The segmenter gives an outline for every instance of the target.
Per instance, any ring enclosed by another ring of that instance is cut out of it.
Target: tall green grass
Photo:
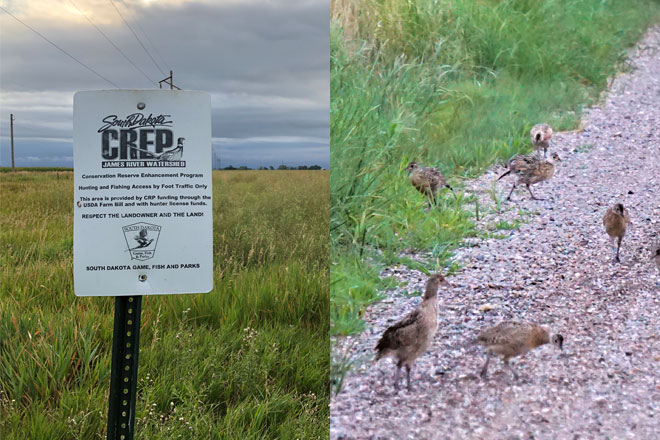
[[[375,289],[380,285],[374,277],[383,265],[401,262],[398,254],[409,248],[431,251],[426,270],[436,270],[447,264],[450,251],[464,237],[476,234],[472,219],[475,209],[465,205],[474,198],[460,193],[442,192],[440,208],[425,214],[422,197],[409,185],[404,169],[411,160],[439,167],[459,189],[461,179],[477,175],[492,163],[530,149],[529,130],[535,123],[548,122],[558,131],[576,128],[584,107],[594,103],[612,75],[625,68],[624,53],[660,15],[660,2],[651,0],[410,0],[335,0],[332,7],[331,44],[331,299],[332,332],[339,335],[359,331],[362,306],[376,299]]]
[[[136,427],[138,439],[325,438],[329,429],[328,390],[328,249],[329,173],[321,171],[247,172],[214,172],[214,243],[215,289],[209,294],[196,295],[145,296],[143,306]],[[75,298],[72,283],[72,223],[73,189],[71,172],[25,172],[0,174],[0,259],[0,439],[103,439],[106,427],[113,317],[113,298]]]

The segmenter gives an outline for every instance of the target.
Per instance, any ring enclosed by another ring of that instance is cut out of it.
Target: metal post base
[[[115,307],[111,375],[108,416],[107,440],[133,440],[134,432],[136,393],[139,347],[139,338],[142,296],[117,296],[115,302]]]

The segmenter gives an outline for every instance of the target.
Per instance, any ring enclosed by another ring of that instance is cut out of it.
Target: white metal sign
[[[147,90],[109,90],[76,93],[74,97],[73,139],[74,144],[74,289],[77,296],[113,296],[209,292],[213,286],[212,223],[211,126],[210,96],[202,92]]]

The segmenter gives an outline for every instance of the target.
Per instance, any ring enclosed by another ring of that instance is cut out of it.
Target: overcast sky
[[[185,90],[203,90],[212,96],[213,147],[223,166],[318,165],[329,168],[329,0],[56,0],[0,0],[2,7],[120,88],[151,89],[173,69],[175,84]],[[15,166],[72,166],[72,105],[74,91],[116,88],[64,54],[0,9],[0,166],[10,166],[9,115],[14,113]],[[153,58],[143,48],[113,6],[112,2],[132,27]],[[137,67],[133,65],[87,20],[86,15]]]

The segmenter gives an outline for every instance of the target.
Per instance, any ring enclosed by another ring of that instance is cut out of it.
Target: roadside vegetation
[[[143,303],[136,415],[136,439],[196,439],[326,438],[329,429],[328,350],[328,250],[329,173],[325,171],[283,171],[275,174],[255,171],[213,172],[215,289],[209,294],[146,296]],[[32,439],[105,439],[112,340],[114,299],[106,297],[74,297],[72,274],[73,177],[71,172],[7,172],[0,176],[0,286],[0,438],[5,440]]]
[[[419,0],[334,0],[331,7],[331,334],[339,336],[361,331],[364,325],[360,317],[366,306],[378,299],[377,292],[393,282],[377,275],[388,264],[413,264],[425,271],[452,271],[449,256],[465,237],[480,236],[473,223],[478,210],[472,195],[461,192],[461,180],[476,176],[491,164],[531,150],[528,132],[534,123],[547,122],[557,131],[577,129],[584,108],[595,103],[613,75],[627,69],[625,53],[660,16],[660,3],[652,0]],[[438,208],[426,213],[424,199],[409,183],[404,168],[412,160],[441,168],[457,192],[442,191]],[[405,257],[404,250],[424,251],[427,257],[422,262]],[[335,372],[345,371],[345,359],[332,366]],[[503,199],[494,187],[490,189],[494,201]],[[509,229],[517,225],[501,224],[496,228]]]

